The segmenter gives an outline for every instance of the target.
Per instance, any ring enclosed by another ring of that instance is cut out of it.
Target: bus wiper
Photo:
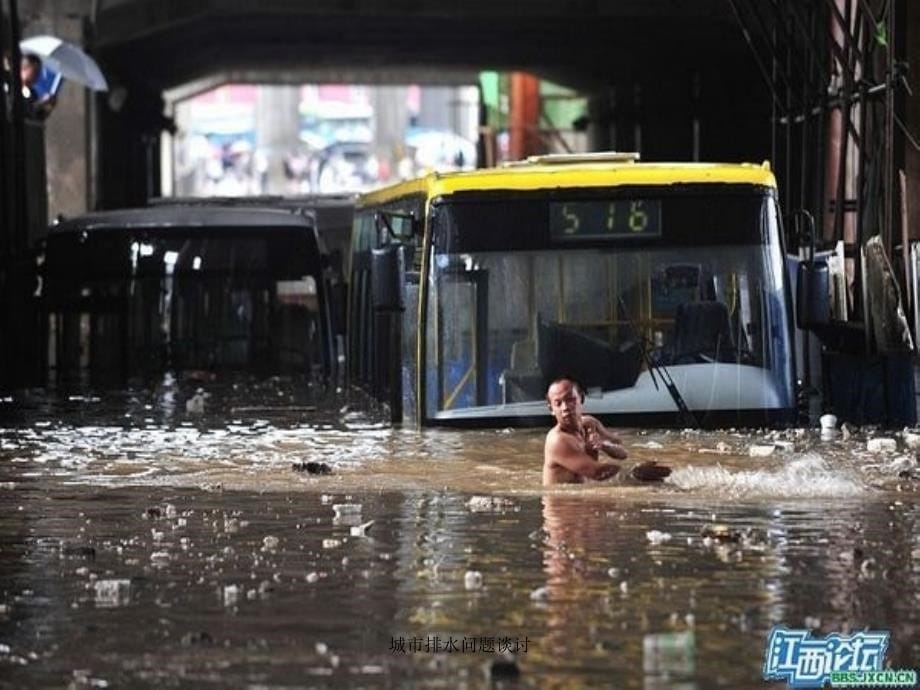
[[[638,341],[642,358],[648,369],[656,390],[660,390],[656,378],[656,374],[660,377],[667,390],[678,409],[681,423],[688,427],[697,427],[698,425],[694,415],[690,410],[669,373],[665,365],[655,362],[649,352],[647,339],[643,337],[629,315],[622,297],[618,297],[617,301],[622,317],[627,323]]]

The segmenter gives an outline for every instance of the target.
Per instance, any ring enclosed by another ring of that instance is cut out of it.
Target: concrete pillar
[[[372,89],[371,96],[374,113],[374,137],[377,147],[376,152],[380,166],[380,181],[388,181],[395,173],[397,164],[404,152],[406,130],[408,123],[407,86],[380,86]]]
[[[540,120],[540,109],[539,80],[533,75],[521,72],[513,72],[510,77],[511,83],[509,143],[509,156],[511,160],[519,160],[531,155],[540,153],[542,149],[539,138]]]
[[[282,194],[286,192],[287,181],[284,175],[283,159],[287,155],[296,151],[299,145],[300,116],[299,112],[300,86],[269,86],[261,85],[258,90],[255,121],[256,133],[256,146],[267,156],[268,172],[266,188],[264,192],[268,194]]]
[[[592,94],[588,99],[588,123],[587,134],[589,151],[607,151],[615,148],[613,125],[612,107],[610,95],[606,90]]]
[[[86,160],[88,153],[87,90],[81,85],[65,80],[58,94],[56,107],[45,123],[46,158],[48,187],[48,217],[53,218],[60,214],[68,216],[77,215],[87,210],[88,188]],[[89,14],[92,3],[88,0],[20,0],[20,14],[23,38],[43,34],[51,34],[78,45],[83,45],[82,17]]]

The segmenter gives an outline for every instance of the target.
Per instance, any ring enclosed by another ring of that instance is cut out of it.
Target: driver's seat
[[[735,361],[737,357],[736,347],[732,334],[728,308],[725,303],[718,301],[696,301],[679,304],[675,314],[674,342],[672,363],[681,364],[712,361]]]

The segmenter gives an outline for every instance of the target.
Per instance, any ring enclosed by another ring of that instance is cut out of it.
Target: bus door
[[[488,394],[487,372],[488,364],[488,270],[460,264],[441,273],[438,290],[453,293],[449,295],[442,295],[438,302],[436,331],[437,335],[436,370],[436,399],[440,402],[439,409],[446,410],[486,405]],[[442,307],[446,303],[451,305],[450,314]]]

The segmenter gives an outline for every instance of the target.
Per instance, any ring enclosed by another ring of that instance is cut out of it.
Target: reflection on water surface
[[[150,391],[0,404],[0,662],[0,684],[9,687],[117,687],[155,685],[178,687],[489,687],[491,664],[516,643],[519,678],[495,681],[520,687],[759,687],[765,636],[774,623],[813,628],[820,634],[878,628],[892,630],[890,659],[895,668],[915,665],[920,657],[920,513],[916,461],[900,437],[895,453],[869,454],[865,435],[822,442],[813,431],[770,433],[626,432],[635,460],[658,459],[676,468],[667,484],[651,486],[625,482],[541,489],[542,430],[456,431],[391,430],[358,399],[305,390],[274,379],[222,390],[209,384],[202,412],[186,406],[198,386],[170,382]],[[334,474],[321,477],[291,470],[293,462],[327,462]],[[751,447],[777,442],[772,454],[751,458]]]

